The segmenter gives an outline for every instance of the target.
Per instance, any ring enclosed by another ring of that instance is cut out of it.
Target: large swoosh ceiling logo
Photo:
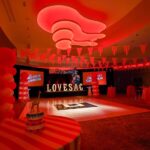
[[[95,40],[101,39],[105,37],[105,34],[101,34],[101,32],[107,27],[104,23],[88,19],[81,15],[79,12],[72,8],[67,6],[61,5],[56,5],[54,6],[50,6],[43,9],[38,13],[37,20],[39,26],[44,30],[52,34],[52,38],[56,44],[57,49],[67,49],[71,48],[72,45],[87,46],[95,46],[98,44]]]

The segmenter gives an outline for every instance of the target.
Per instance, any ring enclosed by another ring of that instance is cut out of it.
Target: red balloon
[[[0,48],[1,55],[0,56],[0,64],[6,66],[13,66],[16,62],[16,51],[13,50],[9,48]]]
[[[16,69],[11,67],[5,67],[4,70],[6,74],[8,74],[15,75],[16,73]]]

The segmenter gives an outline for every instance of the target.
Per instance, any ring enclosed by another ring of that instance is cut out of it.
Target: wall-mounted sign
[[[78,84],[51,84],[53,85],[47,84],[47,92],[62,92],[65,91],[63,92],[70,91],[83,91],[83,87],[82,83]]]

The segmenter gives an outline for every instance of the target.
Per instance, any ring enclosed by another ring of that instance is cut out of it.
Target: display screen
[[[36,71],[26,70],[20,70],[20,76],[22,72],[24,72],[28,74],[28,79],[27,77],[28,82],[28,86],[30,87],[39,86],[43,86],[44,78],[44,72],[40,71]]]
[[[91,85],[93,80],[93,77],[96,77],[97,80],[99,85],[106,85],[107,84],[106,79],[106,72],[105,71],[102,71],[98,72],[83,72],[83,85]]]

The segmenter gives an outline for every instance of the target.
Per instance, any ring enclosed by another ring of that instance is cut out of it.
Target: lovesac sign
[[[47,92],[62,92],[65,91],[63,92],[68,91],[83,91],[83,87],[82,83],[78,84],[53,84],[51,85],[47,84]]]

